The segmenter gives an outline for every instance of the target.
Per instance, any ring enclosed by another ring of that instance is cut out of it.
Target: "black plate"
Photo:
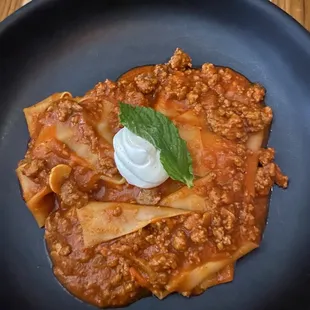
[[[266,1],[234,0],[221,1],[193,0],[184,1],[156,0],[147,5],[145,1],[97,0],[40,0],[26,6],[1,24],[0,35],[0,122],[1,208],[4,212],[4,236],[1,240],[5,255],[4,268],[5,278],[1,277],[6,303],[3,309],[73,310],[92,309],[89,305],[80,302],[65,292],[53,276],[43,241],[43,230],[39,229],[21,198],[18,184],[14,171],[18,161],[24,156],[28,135],[22,109],[41,100],[54,92],[67,90],[76,95],[81,95],[101,80],[108,78],[114,79],[130,68],[140,65],[165,62],[177,46],[181,47],[192,56],[195,66],[207,62],[231,67],[254,81],[262,83],[267,89],[266,103],[272,107],[275,115],[269,144],[277,149],[276,160],[290,178],[290,188],[285,191],[275,188],[271,201],[268,223],[261,247],[238,262],[235,279],[232,283],[211,288],[201,296],[188,299],[173,295],[161,302],[152,296],[132,304],[128,309],[254,310],[273,309],[305,310],[310,308],[310,109],[310,34],[284,13]]]

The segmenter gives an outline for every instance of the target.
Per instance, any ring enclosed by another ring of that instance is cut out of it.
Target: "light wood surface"
[[[0,21],[1,21],[14,12],[18,9],[23,5],[30,1],[20,0],[0,0]]]
[[[310,0],[272,0],[272,2],[279,6],[281,8],[296,19],[298,21],[308,30],[310,31]]]
[[[284,10],[298,21],[307,29],[310,31],[310,0],[270,0]],[[31,0],[0,0],[0,22],[19,8],[24,4]]]

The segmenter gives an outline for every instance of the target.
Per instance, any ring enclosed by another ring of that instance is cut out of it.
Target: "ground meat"
[[[198,214],[194,214],[192,215],[191,215],[186,219],[184,223],[184,227],[188,230],[193,230],[196,226],[200,224],[201,216]]]
[[[80,112],[82,111],[82,107],[72,98],[65,97],[56,102],[54,109],[56,112],[57,117],[59,121],[63,122],[67,120],[74,112]]]
[[[220,110],[214,109],[208,109],[206,112],[207,116],[207,120],[210,127],[215,133],[219,134],[224,137],[231,140],[239,140],[244,141],[248,138],[244,123],[241,117],[234,113],[226,114],[222,115]]]
[[[243,228],[247,230],[249,226],[252,227],[255,223],[255,216],[254,211],[255,209],[253,204],[251,203],[241,202],[243,203],[234,204],[237,206],[238,210],[238,218],[240,222],[240,223],[245,227]]]
[[[70,254],[72,250],[71,251],[71,246],[69,245],[64,245],[60,243],[56,243],[55,246],[55,250],[58,255],[62,256],[66,256]]]
[[[248,98],[255,100],[253,101],[257,103],[260,102],[264,99],[265,95],[265,90],[261,85],[257,84],[253,84],[253,85],[249,87],[246,94]]]
[[[275,183],[279,186],[283,188],[287,188],[288,184],[288,177],[282,173],[282,172],[278,165],[275,164]]]
[[[222,223],[225,230],[230,231],[234,228],[236,220],[236,218],[233,212],[227,211],[229,210],[225,208],[221,208],[221,213]]]
[[[271,164],[261,168],[258,168],[256,175],[255,182],[255,190],[257,195],[268,195],[270,192],[270,190],[274,183],[275,172],[275,168],[274,164]]]
[[[222,217],[221,219],[220,215],[216,214],[212,216],[211,225],[213,227],[220,227],[222,223]]]
[[[211,230],[213,235],[215,239],[214,238],[217,247],[220,251],[223,250],[226,245],[230,245],[231,243],[231,236],[226,234],[223,227],[213,227]]]
[[[137,197],[137,203],[147,205],[155,205],[160,201],[161,197],[161,196],[158,189],[156,188],[152,188],[154,189],[141,189]]]
[[[193,265],[199,265],[201,262],[200,256],[198,251],[191,248],[190,247],[186,253],[185,251],[185,255],[189,263]]]
[[[202,243],[206,242],[207,238],[207,230],[205,228],[201,228],[197,227],[192,231],[190,236],[192,241],[196,243]]]
[[[99,99],[95,97],[85,97],[79,102],[80,106],[82,106],[84,111],[86,111],[91,115],[92,119],[100,121],[102,114],[105,109],[104,110],[104,105],[101,100],[97,100]],[[78,119],[75,114],[70,120],[71,120],[72,124],[77,124]]]
[[[99,99],[100,98],[104,98],[109,97],[109,98],[118,96],[117,95],[118,91],[117,83],[114,82],[110,80],[106,79],[104,82],[100,82],[96,85],[95,85],[94,89],[91,90],[86,93],[85,97],[94,97]]]
[[[266,149],[260,149],[259,154],[259,161],[262,166],[264,166],[272,162],[273,162],[274,158],[275,152],[273,148],[268,148]]]
[[[134,105],[141,106],[147,106],[148,104],[148,102],[143,93],[139,91],[133,90],[135,91],[127,91],[125,97],[124,102]]]
[[[102,157],[100,157],[99,162],[98,172],[100,172],[105,175],[110,176],[110,177],[118,173],[114,159],[111,157],[110,150],[106,150],[106,156],[103,151],[101,154]]]
[[[176,254],[172,253],[163,254],[154,255],[150,262],[150,266],[154,268],[155,271],[160,271],[164,270],[175,269],[177,266],[177,258]]]
[[[80,208],[87,204],[88,200],[88,196],[87,193],[85,193],[77,189],[75,182],[70,179],[71,180],[67,180],[62,184],[60,194],[60,198],[63,203],[64,204],[68,206],[79,208]]]
[[[249,132],[255,132],[263,130],[267,125],[269,125],[272,120],[273,114],[272,115],[272,110],[268,107],[261,107],[253,105],[245,104],[238,102],[233,101],[231,104],[234,111],[237,114],[242,118],[245,123],[246,130]]]
[[[206,112],[208,124],[214,132],[231,140],[237,140],[246,141],[249,133],[261,131],[267,126],[269,125],[272,120],[272,110],[268,107],[262,107],[236,101],[231,101],[227,99],[218,99],[218,102],[213,102],[210,106],[210,101],[207,97],[202,103]]]
[[[217,74],[217,72],[216,68],[213,64],[209,63],[205,63],[204,65],[203,63],[201,70],[204,76],[208,77],[206,78],[211,78]]]
[[[170,75],[165,84],[164,87],[165,94],[168,99],[172,99],[183,100],[186,98],[188,92],[188,88],[184,74],[178,72],[178,74]]]
[[[41,171],[45,168],[45,161],[40,159],[32,159],[31,161],[24,166],[22,170],[23,172],[27,177],[36,178]]]
[[[186,250],[187,246],[187,238],[185,232],[181,230],[177,230],[174,235],[172,241],[172,245],[175,249],[179,251],[183,251]]]
[[[80,134],[75,136],[75,140],[80,143],[86,144],[91,146],[91,151],[94,153],[98,152],[99,148],[99,139],[94,128],[89,124],[84,121],[80,121],[78,128],[78,130]]]
[[[141,74],[135,77],[135,82],[139,90],[144,94],[148,94],[154,91],[158,82],[157,78],[151,73],[147,73],[149,74]]]
[[[179,70],[184,70],[192,67],[191,59],[189,55],[182,51],[181,49],[177,48],[170,60],[168,64],[170,65],[172,69]]]
[[[286,188],[288,184],[288,177],[282,174],[282,173],[279,167],[274,163],[270,163],[260,168],[259,167],[256,174],[255,185],[256,194],[264,196],[269,194],[270,190],[274,183],[275,183],[279,186]]]
[[[200,99],[202,94],[205,94],[208,90],[209,89],[207,85],[204,83],[198,80],[199,81],[196,81],[191,90],[187,93],[186,97],[188,101],[188,104],[192,107],[197,111],[200,112],[201,108],[200,104],[199,103],[199,99]]]
[[[209,191],[208,196],[209,199],[212,204],[212,208],[216,208],[221,203],[223,192],[220,187],[214,187]]]
[[[270,125],[273,118],[273,113],[271,108],[269,107],[264,107],[261,112],[261,114],[262,122],[266,125]]]

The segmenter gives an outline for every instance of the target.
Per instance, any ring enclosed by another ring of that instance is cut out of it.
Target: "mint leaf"
[[[193,178],[192,159],[185,142],[180,136],[178,130],[171,120],[161,113],[150,108],[134,106],[120,102],[120,114],[119,116],[121,124],[137,135],[143,138],[149,142],[160,151],[160,159],[163,166],[167,173],[172,179],[180,181],[184,183],[189,187],[193,187]]]

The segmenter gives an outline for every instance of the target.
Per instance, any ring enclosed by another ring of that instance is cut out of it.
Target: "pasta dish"
[[[260,84],[252,83],[232,69],[205,63],[199,68],[193,68],[190,56],[177,48],[168,63],[138,67],[126,72],[115,82],[108,80],[99,83],[82,97],[74,97],[68,92],[57,93],[24,110],[30,137],[25,158],[19,162],[16,172],[22,189],[23,199],[40,227],[45,227],[45,237],[55,276],[69,292],[83,300],[99,307],[113,307],[126,305],[144,296],[152,294],[161,299],[174,292],[187,296],[200,294],[210,287],[233,280],[236,261],[259,246],[267,215],[269,195],[274,184],[286,188],[289,180],[274,162],[275,150],[266,146],[273,115],[272,109],[264,104],[265,90]]]

